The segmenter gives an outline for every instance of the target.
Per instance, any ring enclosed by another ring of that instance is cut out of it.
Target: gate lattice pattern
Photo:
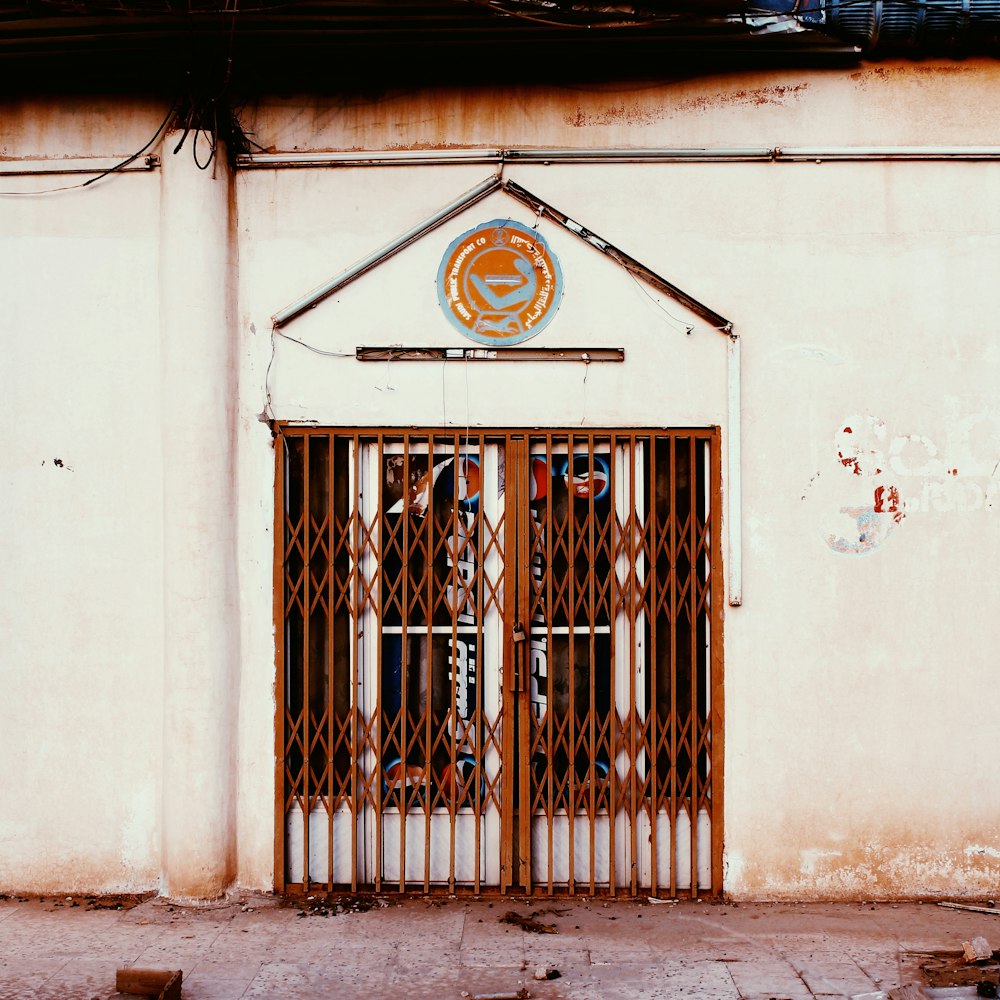
[[[718,545],[718,438],[715,430],[457,433],[444,431],[333,430],[280,426],[277,442],[276,599],[278,665],[276,882],[284,889],[417,889],[692,894],[721,892],[722,722],[721,596]]]

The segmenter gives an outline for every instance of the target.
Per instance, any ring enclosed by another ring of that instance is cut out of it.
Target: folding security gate
[[[693,894],[721,892],[722,816],[722,689],[718,434],[716,430],[456,433],[449,431],[327,430],[286,425],[278,427],[275,596],[278,668],[276,884],[284,889],[469,890]]]

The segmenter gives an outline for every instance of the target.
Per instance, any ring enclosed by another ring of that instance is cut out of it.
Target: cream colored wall
[[[159,874],[163,672],[163,493],[157,284],[160,195],[158,175],[130,174],[83,189],[30,194],[87,180],[79,176],[0,177],[0,258],[4,291],[0,330],[0,393],[6,413],[0,464],[0,566],[0,890],[105,891],[156,887]],[[80,109],[4,104],[3,157],[115,155],[135,149],[153,132],[166,109],[135,109],[116,118]]]
[[[163,496],[183,485],[164,383],[162,331],[182,328],[182,310],[165,306],[173,271],[164,273],[162,174],[131,174],[69,193],[0,199],[0,256],[9,280],[0,331],[8,363],[0,369],[9,420],[0,487],[6,572],[0,595],[0,745],[6,765],[0,783],[0,890],[197,889],[197,873],[165,872],[164,831],[183,833],[186,820],[162,815],[189,779],[209,806],[210,856],[193,859],[211,893],[235,852],[239,886],[270,887],[274,848],[273,455],[266,415],[347,424],[725,424],[725,340],[698,321],[687,337],[682,308],[640,288],[607,259],[543,222],[566,274],[565,300],[534,346],[625,346],[625,366],[518,367],[518,382],[492,368],[379,366],[309,354],[271,335],[270,315],[489,175],[491,166],[241,171],[235,179],[238,248],[228,246],[217,191],[206,239],[239,275],[235,321],[204,285],[190,315],[229,330],[204,359],[211,378],[176,405],[211,420],[215,445],[196,461],[233,459],[230,486],[213,480],[172,515]],[[994,891],[1000,852],[991,716],[997,592],[996,465],[1000,458],[994,267],[1000,223],[999,163],[508,166],[505,173],[735,321],[743,341],[744,607],[726,610],[726,889],[739,898],[983,894]],[[990,144],[986,107],[1000,69],[972,59],[961,63],[882,64],[843,71],[783,71],[657,84],[388,94],[377,100],[277,99],[246,108],[243,124],[276,151],[437,146],[786,146]],[[450,238],[496,216],[535,221],[505,195],[495,195],[287,327],[286,333],[337,354],[365,343],[461,344],[435,303],[436,266]],[[167,111],[164,104],[109,100],[4,104],[0,156],[14,158],[127,154],[145,143]],[[229,749],[210,739],[207,769],[163,765],[169,754],[203,747],[209,712],[187,740],[179,721],[200,696],[184,630],[171,625],[164,527],[207,564],[186,579],[217,581],[198,630]],[[52,187],[51,178],[0,178],[0,190]],[[229,552],[239,578],[230,581],[217,557]],[[235,408],[211,409],[212,387]]]
[[[1000,403],[992,328],[998,305],[993,270],[1000,228],[999,163],[874,163],[505,167],[509,176],[734,320],[743,341],[744,607],[726,613],[726,889],[737,897],[846,897],[992,893],[1000,859],[999,777],[991,766],[991,726],[973,710],[991,698],[997,634],[990,611],[997,598],[996,462],[1000,459]],[[994,138],[978,110],[997,81],[994,63],[884,64],[843,72],[783,72],[631,88],[562,88],[538,97],[525,88],[385,96],[379,101],[331,104],[293,99],[268,103],[247,116],[259,142],[275,151],[486,146],[691,147],[990,144]],[[625,345],[630,359],[621,370],[591,368],[585,407],[576,373],[543,367],[522,375],[526,384],[546,387],[522,406],[507,373],[358,365],[347,359],[320,358],[278,339],[269,379],[276,416],[336,423],[725,424],[724,341],[701,324],[686,338],[611,263],[543,223],[564,265],[567,292],[558,317],[532,344]],[[245,171],[240,177],[246,418],[260,409],[261,380],[271,355],[268,316],[484,178],[491,167],[465,167]],[[433,299],[436,265],[451,236],[505,213],[525,222],[523,209],[498,194],[289,325],[285,332],[331,352],[352,353],[357,343],[458,344]],[[241,491],[269,469],[263,430],[253,427]],[[260,575],[254,599],[262,619],[271,593]]]

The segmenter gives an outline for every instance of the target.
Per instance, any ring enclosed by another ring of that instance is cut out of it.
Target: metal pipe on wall
[[[436,150],[388,150],[311,153],[253,153],[240,156],[237,162],[238,169],[261,169],[469,165],[479,163],[546,165],[550,164],[679,163],[738,163],[755,162],[788,163],[915,161],[983,161],[1000,160],[1000,146],[969,146],[801,147],[789,148],[760,146],[736,148],[665,148],[597,149],[552,148]]]

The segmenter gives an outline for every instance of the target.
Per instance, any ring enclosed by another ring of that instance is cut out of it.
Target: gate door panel
[[[721,633],[711,582],[720,578],[713,520],[719,485],[715,431],[457,434],[453,432],[344,432],[282,426],[278,439],[276,599],[279,668],[277,884],[287,888],[350,887],[588,892],[721,891]]]

